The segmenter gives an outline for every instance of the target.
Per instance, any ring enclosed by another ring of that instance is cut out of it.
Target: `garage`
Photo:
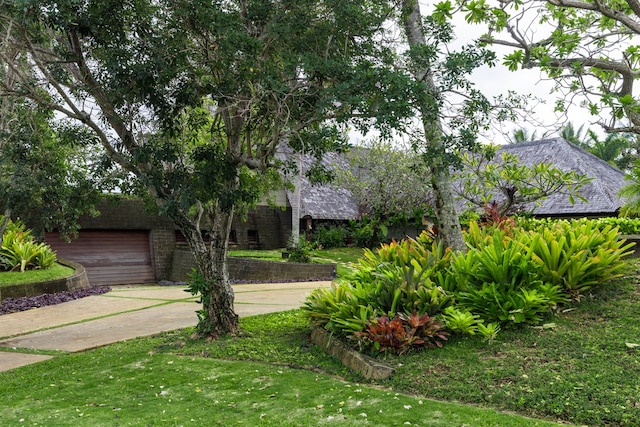
[[[152,263],[150,244],[149,231],[145,230],[80,230],[78,238],[67,243],[60,239],[57,233],[46,233],[46,240],[59,256],[82,264],[86,269],[89,280],[92,285],[109,285],[122,284],[149,283],[155,281]]]

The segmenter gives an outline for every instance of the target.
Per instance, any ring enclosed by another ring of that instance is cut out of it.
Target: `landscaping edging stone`
[[[91,287],[84,266],[66,259],[58,258],[57,262],[63,265],[74,269],[76,271],[69,277],[48,281],[39,282],[0,287],[0,301],[9,298],[18,298],[35,296],[45,294],[52,294],[67,291],[71,292]]]
[[[384,379],[388,378],[395,373],[395,369],[370,357],[364,355],[349,347],[339,340],[331,336],[329,332],[322,328],[318,327],[314,327],[311,334],[311,341],[322,348],[325,352],[338,359],[348,368],[361,373],[365,379]]]

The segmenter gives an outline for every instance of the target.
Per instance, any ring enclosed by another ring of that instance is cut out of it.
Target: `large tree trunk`
[[[445,246],[457,251],[463,251],[466,247],[462,235],[461,228],[455,206],[455,199],[448,165],[444,162],[445,154],[445,147],[443,143],[444,133],[440,119],[428,105],[419,105],[428,153],[435,153],[429,164],[431,175],[431,184],[434,191],[436,214],[439,234]],[[425,45],[426,41],[421,21],[421,15],[418,0],[403,0],[402,21],[409,45],[413,50]],[[428,96],[436,98],[439,94],[433,77],[432,70],[427,66],[415,62],[413,74],[416,80],[423,83]]]
[[[234,311],[234,293],[230,283],[227,265],[228,237],[230,231],[233,214],[233,209],[223,210],[217,203],[212,206],[204,208],[197,220],[184,220],[178,225],[180,229],[184,233],[196,263],[197,275],[192,277],[190,281],[190,288],[192,293],[200,295],[203,306],[202,310],[198,311],[199,322],[197,328],[198,333],[202,336],[213,339],[226,334],[236,335],[239,331],[238,315]],[[205,216],[211,241],[205,241],[198,219]]]

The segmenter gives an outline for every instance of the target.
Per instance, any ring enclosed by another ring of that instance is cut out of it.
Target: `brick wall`
[[[96,207],[101,214],[96,217],[82,216],[80,222],[83,229],[110,229],[121,230],[125,229],[148,230],[159,228],[170,229],[174,229],[172,221],[165,217],[152,214],[145,210],[143,202],[139,199],[133,198],[124,198],[107,197]]]
[[[155,277],[159,279],[164,279],[169,277],[171,273],[171,265],[176,244],[175,230],[172,228],[158,228],[150,230],[150,240],[151,254]]]
[[[232,229],[237,241],[231,243],[231,247],[241,249],[274,249],[286,247],[291,231],[291,207],[285,210],[278,208],[271,208],[267,206],[259,206],[253,210],[244,218],[236,216],[233,222]],[[257,230],[257,243],[249,241],[249,234]]]

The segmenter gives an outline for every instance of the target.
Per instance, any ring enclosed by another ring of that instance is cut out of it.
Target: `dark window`
[[[229,242],[232,243],[237,243],[237,234],[235,229],[233,229],[230,231],[229,238]]]
[[[258,243],[258,231],[256,230],[248,230],[247,233],[247,238],[249,243]]]

